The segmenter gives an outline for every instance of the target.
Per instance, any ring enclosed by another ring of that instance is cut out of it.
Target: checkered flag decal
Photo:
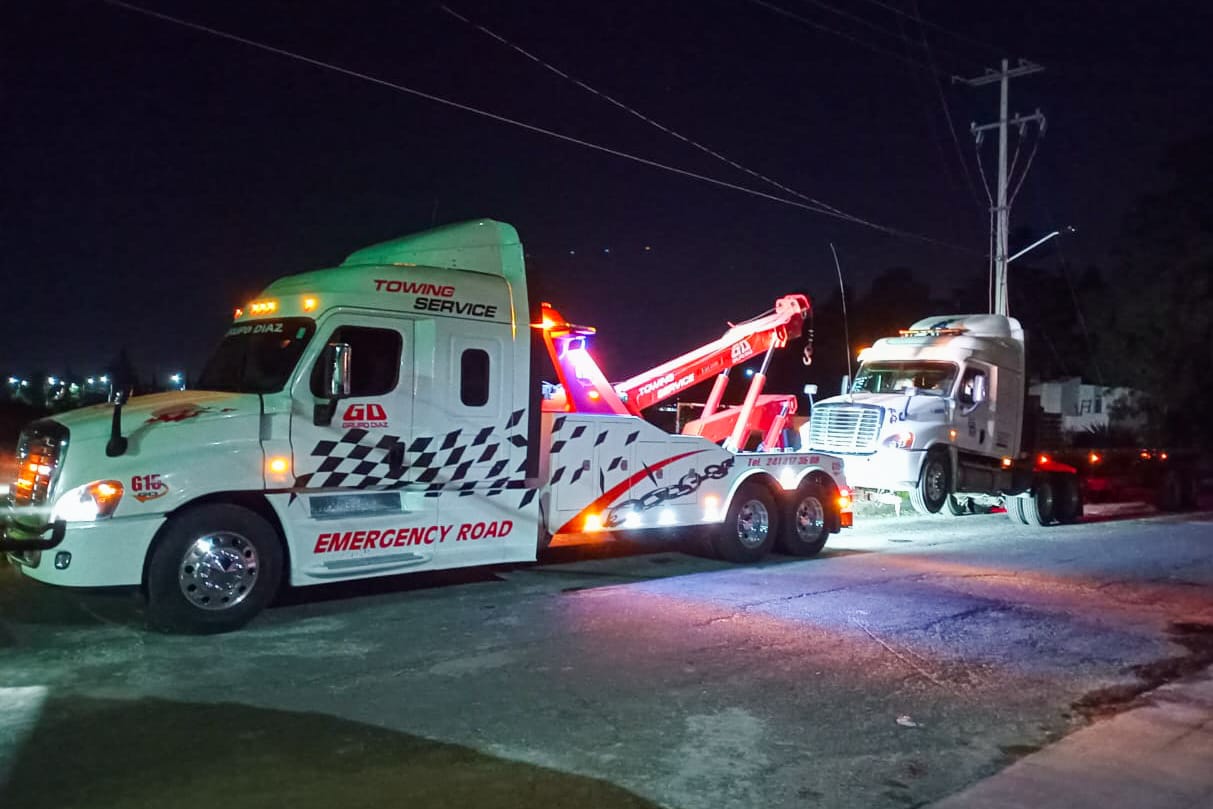
[[[462,496],[478,493],[491,496],[522,487],[525,460],[514,469],[509,468],[509,447],[525,448],[528,442],[522,422],[523,410],[513,412],[504,427],[487,426],[476,430],[457,429],[440,435],[419,436],[406,443],[399,435],[372,434],[363,428],[349,429],[339,440],[319,440],[309,455],[320,460],[317,468],[296,478],[295,489],[351,488],[392,490],[407,487],[423,487],[427,496],[437,496],[443,492],[456,491]],[[521,505],[528,504],[534,493],[528,490]]]

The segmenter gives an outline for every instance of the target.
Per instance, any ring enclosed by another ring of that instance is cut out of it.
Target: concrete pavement
[[[1155,809],[1206,809],[1213,806],[1213,669],[1207,669],[1195,678],[1161,687],[1144,698],[1144,704],[1075,732],[1041,751],[1025,757],[1003,771],[933,805],[932,809]]]

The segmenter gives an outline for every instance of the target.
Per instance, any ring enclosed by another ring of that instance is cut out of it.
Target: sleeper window
[[[463,349],[460,361],[460,399],[463,406],[474,407],[484,406],[489,401],[490,367],[490,358],[487,351],[477,348]]]

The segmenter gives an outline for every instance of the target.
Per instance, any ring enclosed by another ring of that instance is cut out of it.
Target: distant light
[[[100,377],[100,382],[106,385],[109,381],[109,377],[106,375],[104,375]]]
[[[52,376],[47,378],[47,383],[50,385],[56,385],[58,381],[56,377]]]
[[[14,385],[19,384],[19,380],[15,377],[10,376],[8,379],[8,383]]]
[[[603,248],[603,254],[608,254],[611,252],[609,247]]]
[[[22,388],[23,387],[28,387],[28,383],[29,384],[27,380],[21,380],[20,384]]]
[[[745,376],[748,377],[753,377],[755,372],[753,368],[748,368],[746,369],[745,370]]]
[[[89,377],[85,380],[87,384],[91,385],[95,384],[95,378],[93,377]]]
[[[170,380],[174,383],[181,383],[181,373],[175,373],[170,376]]]
[[[569,250],[568,252],[571,256],[576,254],[576,251],[574,250]]]
[[[647,245],[643,249],[647,252],[651,251],[651,246]]]

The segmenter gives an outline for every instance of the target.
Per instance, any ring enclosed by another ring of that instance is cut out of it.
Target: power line
[[[886,56],[924,71],[933,71],[933,68],[923,63],[881,46],[873,44],[847,33],[825,25],[786,9],[763,0],[746,0],[749,2],[767,9],[772,12],[825,32],[838,36],[866,49]]]
[[[813,212],[848,221],[895,235],[913,239],[960,251],[971,252],[971,249],[921,234],[885,227],[808,203],[801,202],[672,166],[508,117],[400,84],[221,30],[117,0],[100,0],[102,3],[248,46],[257,49],[391,89],[410,95],[516,127],[675,174]]]
[[[941,85],[937,71],[933,79],[955,149],[957,157],[962,169],[966,184],[975,203],[981,208],[980,201],[959,140],[946,98]],[[920,14],[917,0],[913,0],[914,18],[918,25],[921,42],[929,64],[934,68],[934,61],[928,41],[925,35],[924,22]]]
[[[562,78],[593,94],[651,126],[689,145],[730,166],[785,192],[857,222],[862,220],[822,201],[802,193],[745,166],[718,152],[662,124],[632,107],[576,78],[486,27],[469,19],[446,5],[439,5],[441,10],[485,34]]]
[[[956,39],[967,42],[1000,54],[1006,50],[999,46],[958,32],[933,22],[923,20],[919,17],[923,25],[939,31]],[[867,0],[865,1],[903,17],[918,17],[881,0]]]

